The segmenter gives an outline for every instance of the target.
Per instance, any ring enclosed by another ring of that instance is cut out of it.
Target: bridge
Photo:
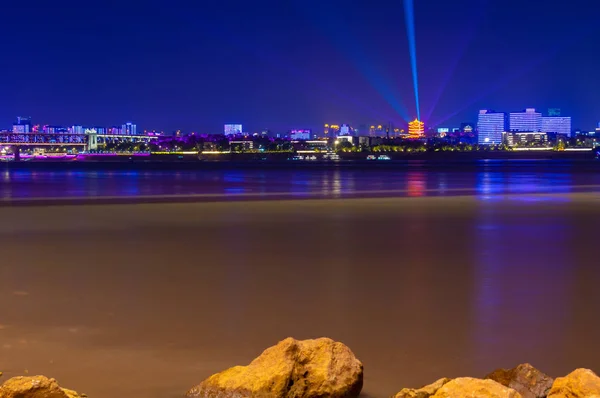
[[[97,149],[99,145],[101,146],[108,143],[137,142],[148,142],[158,139],[160,136],[143,134],[137,135],[123,135],[99,134],[94,130],[86,130],[85,133],[73,133],[69,132],[61,133],[31,132],[26,133],[4,132],[0,132],[0,146],[9,146],[18,150],[19,147],[35,147],[56,146],[83,147],[89,151]]]

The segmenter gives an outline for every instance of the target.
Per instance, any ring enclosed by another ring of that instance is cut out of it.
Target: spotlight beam
[[[405,17],[411,64],[413,83],[415,98],[417,115],[417,119],[421,120],[419,101],[418,79],[417,66],[416,43],[414,9],[414,5],[413,0],[404,0]]]

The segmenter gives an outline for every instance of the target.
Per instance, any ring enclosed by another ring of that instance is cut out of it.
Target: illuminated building
[[[548,142],[548,136],[546,133],[538,132],[503,132],[503,143],[511,147],[518,146],[534,146],[545,147]]]
[[[423,136],[425,131],[423,122],[416,119],[413,121],[408,123],[408,129],[409,137],[412,138],[418,138]]]
[[[325,124],[324,129],[325,138],[326,137],[336,137],[339,135],[340,131],[340,126],[335,124]]]
[[[17,117],[17,121],[13,126],[13,133],[22,134],[31,132],[31,125],[32,125],[30,117]]]
[[[127,123],[122,125],[121,129],[121,133],[124,135],[136,135],[137,133],[137,127],[136,125],[129,122]]]
[[[300,140],[310,140],[311,138],[311,132],[310,128],[305,130],[291,130],[290,135],[290,139],[295,141]]]
[[[473,133],[475,129],[475,126],[471,123],[461,123],[460,131],[468,134]]]
[[[509,118],[509,131],[528,132],[538,132],[542,131],[542,114],[538,112],[533,108],[528,108],[524,112],[510,113]]]
[[[548,117],[542,117],[542,124],[541,131],[548,133],[553,133],[565,135],[569,137],[571,136],[571,128],[572,130],[571,121],[571,117],[550,116]]]
[[[79,125],[75,125],[71,127],[71,132],[75,134],[82,134],[84,133],[84,129],[83,126]]]
[[[233,151],[239,151],[250,150],[254,148],[254,145],[253,141],[249,140],[242,140],[238,141],[230,141],[230,145]]]
[[[352,135],[353,135],[354,130],[350,125],[346,124],[342,124],[340,128],[340,132],[339,134],[343,136]]]
[[[224,127],[224,132],[225,136],[242,134],[243,129],[242,128],[242,124],[225,124]]]
[[[478,131],[478,144],[500,144],[502,141],[502,135],[506,128],[506,117],[505,113],[501,113],[488,110],[480,110],[478,117],[477,127]]]
[[[383,124],[379,124],[377,125],[371,125],[369,131],[369,135],[372,136],[378,137],[382,137],[386,135],[386,126],[382,125]]]

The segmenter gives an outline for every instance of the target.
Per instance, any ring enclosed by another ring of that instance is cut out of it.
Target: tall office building
[[[352,135],[353,135],[353,130],[350,125],[346,124],[342,124],[340,128],[340,132],[339,135],[343,136]]]
[[[137,133],[137,126],[134,124],[130,122],[123,124],[121,128],[121,134],[126,135],[136,135]]]
[[[13,133],[22,134],[31,132],[31,125],[32,127],[31,118],[29,117],[17,117],[17,121],[13,126]]]
[[[312,133],[310,129],[300,130],[294,129],[296,130],[291,130],[289,135],[291,140],[309,140],[313,137],[311,137]]]
[[[73,127],[72,125],[71,132],[74,134],[82,134],[84,133],[84,129],[83,126],[79,125],[74,125]]]
[[[509,130],[519,132],[538,132],[542,131],[542,114],[538,112],[533,108],[529,108],[522,112],[510,113],[509,118]]]
[[[477,127],[478,131],[478,143],[487,145],[496,144],[501,144],[503,133],[506,129],[506,114],[488,110],[480,110],[478,117]]]
[[[541,131],[547,133],[555,133],[565,135],[569,137],[571,136],[571,132],[572,126],[571,117],[550,116],[548,117],[542,117],[542,127]]]
[[[224,133],[226,136],[242,134],[242,124],[225,124],[224,127]]]

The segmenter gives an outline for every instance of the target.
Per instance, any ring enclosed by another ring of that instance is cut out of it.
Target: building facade
[[[425,127],[423,122],[416,119],[408,123],[408,131],[409,137],[414,138],[419,138],[423,136],[424,136],[425,131]]]
[[[489,110],[482,110],[479,112],[477,125],[478,133],[478,143],[484,145],[501,144],[503,139],[503,134],[506,130],[506,114]]]
[[[551,116],[547,117],[542,117],[542,126],[541,131],[548,133],[554,133],[569,136],[567,137],[571,137],[572,125],[571,117],[564,117]]]
[[[291,130],[290,133],[290,139],[295,141],[298,140],[309,140],[313,137],[310,136],[312,135],[310,129],[306,129],[304,130]]]
[[[511,147],[543,147],[547,146],[548,142],[548,137],[547,133],[543,132],[504,132],[503,135],[503,143]]]
[[[510,113],[509,118],[509,130],[519,132],[542,132],[542,114],[538,112],[533,108],[529,108],[522,112]]]
[[[242,128],[242,124],[225,124],[224,127],[224,133],[226,136],[242,134],[243,129]]]
[[[17,117],[17,121],[13,126],[13,133],[21,134],[28,133],[32,131],[32,125],[31,118],[29,117]]]

